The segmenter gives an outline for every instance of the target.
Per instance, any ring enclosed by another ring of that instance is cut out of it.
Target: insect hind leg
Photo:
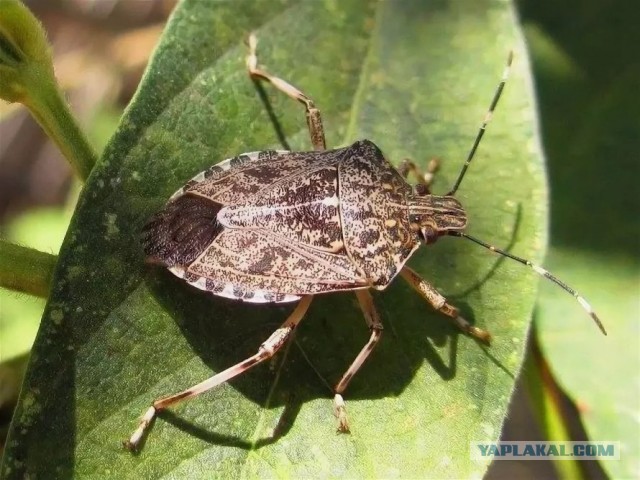
[[[136,451],[158,412],[201,394],[228,381],[270,358],[285,344],[306,313],[314,295],[309,295],[303,297],[285,322],[264,342],[260,346],[257,353],[248,358],[196,385],[176,394],[155,400],[142,417],[138,427],[128,440],[124,441],[124,446],[131,451]]]
[[[476,338],[484,343],[489,344],[491,340],[490,333],[472,325],[465,319],[459,315],[459,310],[454,306],[448,303],[445,297],[440,294],[434,287],[423,279],[413,270],[405,266],[400,272],[402,277],[425,299],[437,310],[447,316],[452,322],[457,327],[468,335]]]
[[[249,53],[246,60],[247,69],[252,79],[257,80],[263,80],[268,82],[287,95],[303,104],[306,110],[306,117],[312,143],[315,150],[326,150],[326,145],[325,136],[320,111],[316,108],[314,103],[308,96],[286,81],[269,73],[258,67],[256,50],[257,44],[257,39],[254,33],[251,33],[248,40],[249,46]]]
[[[334,406],[335,415],[338,419],[338,431],[344,433],[348,433],[349,429],[346,412],[345,403],[342,394],[345,390],[353,377],[362,366],[381,338],[383,327],[373,301],[373,298],[368,290],[357,290],[355,292],[367,323],[371,331],[370,339],[357,356],[335,387]]]

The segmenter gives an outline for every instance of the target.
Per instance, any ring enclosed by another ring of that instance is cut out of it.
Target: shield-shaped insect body
[[[365,139],[342,149],[316,152],[263,151],[244,154],[224,161],[197,176],[175,193],[169,203],[144,228],[143,245],[149,260],[169,267],[172,272],[196,287],[221,296],[257,303],[295,301],[303,295],[368,288],[385,289],[420,244],[423,228],[442,234],[466,226],[466,215],[454,197],[415,196],[411,187],[384,157],[379,147]]]

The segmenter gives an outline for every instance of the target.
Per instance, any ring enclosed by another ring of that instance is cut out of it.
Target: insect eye
[[[426,185],[422,183],[417,183],[414,188],[416,195],[420,196],[424,196],[428,194],[429,193],[429,189]]]
[[[421,235],[425,244],[431,244],[436,242],[438,238],[438,233],[433,227],[429,226],[425,226],[421,228]]]

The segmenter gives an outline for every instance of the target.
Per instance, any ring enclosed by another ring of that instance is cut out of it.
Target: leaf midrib
[[[368,42],[367,52],[363,59],[358,77],[358,82],[349,111],[349,118],[348,125],[342,140],[341,144],[344,144],[355,136],[360,111],[363,105],[368,73],[373,53],[373,45],[379,33],[379,18],[381,10],[381,2],[376,2],[375,11],[372,16],[374,23]],[[251,443],[251,447],[247,452],[239,478],[245,478],[246,470],[252,455],[260,455],[257,451],[257,444],[259,440],[259,436],[266,417],[265,413],[268,409],[274,394],[284,366],[289,354],[292,341],[289,341],[266,399],[263,406],[260,411],[252,438]],[[373,466],[370,461],[367,461],[367,469],[370,475],[374,474]],[[365,449],[365,445],[358,441],[360,449]],[[288,13],[289,8],[280,14]],[[307,129],[301,128],[298,133]],[[369,459],[369,454],[363,457]]]

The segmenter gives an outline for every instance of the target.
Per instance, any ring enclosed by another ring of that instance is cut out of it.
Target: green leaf
[[[469,441],[497,439],[520,364],[538,280],[529,270],[497,259],[468,242],[448,238],[417,253],[410,262],[480,326],[494,333],[494,345],[488,349],[461,335],[400,280],[375,298],[386,328],[382,342],[345,394],[352,435],[336,435],[330,392],[370,335],[351,293],[317,296],[295,339],[276,360],[159,417],[139,455],[132,455],[121,447],[152,400],[192,385],[252,354],[292,308],[246,305],[200,293],[162,269],[145,267],[138,237],[143,224],[179,186],[208,166],[241,152],[277,147],[275,131],[245,70],[243,38],[251,31],[258,32],[260,62],[310,95],[323,112],[329,145],[339,146],[363,137],[372,138],[396,165],[407,155],[423,164],[434,154],[444,159],[434,190],[443,193],[452,185],[488,106],[510,48],[517,50],[514,72],[490,130],[458,195],[471,216],[470,232],[503,246],[513,241],[513,252],[540,260],[545,246],[545,183],[536,141],[526,54],[509,3],[472,0],[450,2],[272,1],[223,3],[183,0],[170,22],[134,100],[84,190],[62,252],[53,292],[47,307],[12,430],[3,472],[9,476],[49,474],[54,464],[57,476],[145,477],[299,477],[480,476],[488,465],[470,460]],[[267,86],[270,99],[293,149],[310,149],[302,107]]]
[[[640,197],[636,194],[640,169],[637,154],[640,148],[639,98],[635,90],[640,80],[640,63],[628,61],[623,46],[639,43],[640,35],[633,18],[634,6],[620,2],[616,7],[593,0],[582,2],[530,2],[525,14],[527,39],[531,49],[541,110],[542,130],[548,155],[552,196],[552,238],[548,266],[589,300],[602,319],[609,335],[603,339],[579,309],[574,308],[561,293],[545,286],[542,290],[536,320],[541,346],[559,382],[581,410],[581,419],[591,440],[621,442],[620,461],[602,461],[601,465],[612,478],[635,478],[640,470],[638,423],[640,352],[638,287],[640,276],[638,239],[640,235]]]

